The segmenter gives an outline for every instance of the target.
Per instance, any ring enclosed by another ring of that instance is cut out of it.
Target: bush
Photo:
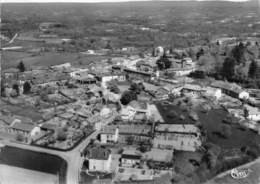
[[[18,133],[15,138],[17,140],[15,141],[23,142],[25,139],[24,135],[19,133]]]
[[[120,100],[123,105],[126,105],[130,103],[131,101],[136,100],[137,100],[137,94],[133,92],[129,91],[125,91],[122,95],[122,96]]]
[[[57,135],[56,139],[60,141],[65,141],[67,138],[67,134],[65,130],[63,129],[58,129],[56,133],[56,137]]]

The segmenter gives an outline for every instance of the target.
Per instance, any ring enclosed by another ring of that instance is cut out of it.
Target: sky
[[[91,3],[108,2],[123,2],[140,1],[150,1],[148,0],[0,0],[1,2],[6,3],[21,2],[25,3],[36,2],[76,2]],[[226,0],[228,1],[239,2],[244,2],[249,0]],[[175,0],[163,0],[166,1],[177,1]],[[199,1],[206,1],[204,0],[196,0]],[[179,1],[185,1],[183,0],[176,0]],[[218,0],[220,1],[222,0]]]

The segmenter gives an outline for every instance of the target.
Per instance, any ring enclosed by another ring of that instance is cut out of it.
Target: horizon
[[[136,2],[168,2],[175,1],[179,2],[186,1],[195,1],[199,2],[208,1],[220,1],[235,2],[240,3],[252,1],[253,0],[2,0],[2,3],[119,3]],[[259,2],[260,4],[260,0],[258,0]]]

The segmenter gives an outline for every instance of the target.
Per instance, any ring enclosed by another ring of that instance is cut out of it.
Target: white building
[[[71,63],[63,63],[65,64],[55,65],[51,66],[52,69],[60,70],[65,69],[71,68]]]
[[[111,162],[112,161],[111,156],[111,151],[105,148],[99,147],[95,147],[89,150],[87,158],[89,162],[89,171],[109,172],[110,172]]]
[[[119,128],[115,127],[107,126],[106,127],[102,129],[100,135],[100,139],[101,143],[105,144],[108,143],[114,143],[118,142],[119,134]]]
[[[205,93],[208,97],[209,96],[213,97],[218,100],[219,99],[222,97],[222,93],[221,89],[215,88],[207,87]]]
[[[126,150],[122,153],[121,158],[121,166],[124,167],[135,167],[139,166],[139,165],[141,161],[141,154],[139,153],[135,150]]]
[[[112,74],[114,73],[108,74],[109,73],[105,74],[101,74],[101,83],[102,87],[107,88],[106,83],[113,80],[124,81],[126,80],[126,76],[123,74]]]
[[[245,109],[248,111],[248,115],[247,119],[254,121],[260,121],[260,110],[258,108],[250,106],[251,105],[244,105]]]
[[[243,90],[241,90],[238,95],[239,97],[239,99],[246,99],[244,100],[249,99],[249,95],[250,96],[248,92]]]
[[[155,56],[163,56],[164,52],[164,48],[161,46],[157,46],[159,47],[155,48]]]

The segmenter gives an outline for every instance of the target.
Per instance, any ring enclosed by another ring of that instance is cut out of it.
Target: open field
[[[90,56],[84,56],[77,53],[65,53],[67,52],[59,53],[54,52],[42,53],[43,54],[37,56],[33,56],[30,54],[26,52],[25,52],[4,51],[3,53],[2,51],[2,69],[8,69],[6,68],[16,67],[21,60],[22,60],[26,67],[28,69],[34,66],[42,66],[49,67],[49,66],[61,64],[69,62],[74,65],[87,65],[91,62],[99,62],[104,59],[106,59],[109,57],[96,55]]]
[[[0,183],[3,184],[37,184],[57,184],[58,182],[58,177],[55,175],[26,169],[4,165],[0,164]]]
[[[37,121],[41,119],[42,117],[40,113],[38,112],[33,108],[29,106],[19,105],[16,104],[16,105],[9,104],[3,101],[0,101],[1,105],[2,108],[7,110],[11,112],[12,114],[22,116],[31,118],[33,121]]]

